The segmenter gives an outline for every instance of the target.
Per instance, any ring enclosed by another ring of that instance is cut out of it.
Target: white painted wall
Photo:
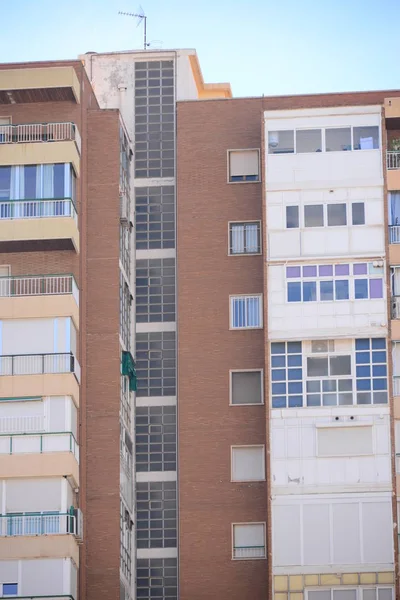
[[[72,560],[67,558],[59,559],[44,559],[11,561],[16,564],[20,562],[21,578],[19,582],[19,595],[34,595],[38,596],[72,594],[76,590],[77,582],[72,580],[74,576],[72,568],[64,569],[64,564],[73,565]],[[71,573],[67,580],[65,573]],[[78,597],[74,595],[74,600]]]
[[[273,526],[273,560],[274,572],[288,574],[298,572],[304,573],[343,572],[389,570],[393,569],[393,532],[391,494],[387,493],[365,494],[328,495],[276,496],[273,500],[272,508]]]
[[[386,298],[380,299],[367,299],[313,302],[287,302],[287,281],[298,281],[294,279],[286,279],[286,264],[270,264],[268,268],[268,283],[269,287],[268,300],[268,317],[269,335],[271,339],[337,338],[341,336],[350,337],[357,337],[361,332],[366,336],[387,336],[387,311]],[[350,297],[353,283],[350,279]],[[309,281],[316,280],[310,276]],[[345,275],[342,279],[349,279]],[[314,262],[306,264],[319,264]],[[384,295],[386,290],[384,282]]]
[[[0,321],[0,350],[2,355],[29,354],[56,353],[64,353],[72,351],[76,352],[76,333],[74,325],[70,317],[61,317],[57,318],[29,319],[13,319]],[[74,348],[71,340],[75,340]]]
[[[389,412],[389,407],[356,407],[336,408],[273,410],[270,423],[271,433],[271,464],[273,494],[296,494],[383,490],[391,490],[391,470]],[[328,432],[329,436],[334,442],[332,446],[332,456],[320,457],[321,451],[318,447],[319,432]],[[373,442],[367,450],[361,443],[365,437]],[[345,443],[346,454],[340,457]],[[354,439],[349,447],[350,436]],[[359,454],[367,451],[365,455]]]
[[[337,187],[331,188],[325,187],[326,182],[323,182],[324,186],[314,190],[309,189],[287,190],[283,184],[281,190],[267,192],[267,251],[269,260],[277,260],[281,258],[299,258],[354,256],[381,256],[385,253],[384,240],[384,215],[383,188],[375,186],[365,187]],[[332,226],[304,228],[302,218],[304,211],[304,205],[346,203],[348,207],[348,225],[337,227]],[[365,210],[365,225],[351,226],[351,206],[352,202],[364,202]],[[286,229],[286,206],[299,206],[300,220],[300,228]]]

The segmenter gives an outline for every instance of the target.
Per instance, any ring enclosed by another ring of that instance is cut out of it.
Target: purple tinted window
[[[369,281],[370,293],[370,297],[371,299],[376,298],[383,298],[383,279],[370,279]]]
[[[296,278],[300,277],[300,273],[301,273],[299,265],[298,267],[287,267],[286,270],[286,277],[289,278]]]
[[[331,265],[322,265],[320,266],[319,267],[319,276],[323,277],[328,276],[332,276],[333,274],[333,266]]]
[[[335,275],[343,276],[344,275],[349,275],[349,265],[347,264],[338,264],[340,265],[335,265]]]
[[[367,263],[359,263],[353,265],[353,274],[356,275],[362,275],[367,274]]]
[[[304,266],[303,269],[303,277],[316,277],[317,275],[317,267],[315,266]]]

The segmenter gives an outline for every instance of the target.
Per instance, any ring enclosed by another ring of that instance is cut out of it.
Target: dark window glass
[[[346,204],[328,204],[327,206],[328,226],[342,226],[347,224],[346,216]]]
[[[352,203],[352,224],[355,225],[364,225],[365,223],[365,206],[363,202],[359,202],[361,203]]]
[[[322,227],[324,224],[323,209],[323,205],[305,205],[304,210],[304,223],[305,227]]]
[[[299,226],[299,207],[297,206],[287,206],[286,209],[286,227],[289,228],[298,228]]]

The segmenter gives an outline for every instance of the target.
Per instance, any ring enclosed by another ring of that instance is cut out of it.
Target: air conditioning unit
[[[382,268],[384,265],[383,261],[374,261],[373,263],[373,267],[376,268]]]

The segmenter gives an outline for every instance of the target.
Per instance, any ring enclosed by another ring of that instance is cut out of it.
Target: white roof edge
[[[356,106],[340,106],[297,109],[273,110],[268,110],[264,111],[264,119],[280,119],[302,117],[337,115],[366,114],[380,114],[382,109],[382,105],[360,105]]]

